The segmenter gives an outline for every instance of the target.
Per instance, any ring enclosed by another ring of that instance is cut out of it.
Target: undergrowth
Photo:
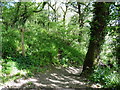
[[[90,81],[97,83],[99,83],[103,86],[101,87],[108,88],[120,88],[120,72],[118,71],[119,69],[106,67],[103,68],[99,67],[95,69],[93,74],[89,77]]]
[[[53,32],[52,29],[49,32],[45,29],[37,25],[32,26],[28,24],[27,28],[25,32],[25,46],[26,54],[24,58],[21,53],[22,53],[20,35],[21,34],[20,31],[9,27],[7,31],[2,31],[3,40],[2,43],[2,55],[3,59],[0,60],[2,61],[1,64],[2,65],[1,76],[2,82],[4,82],[8,81],[12,79],[13,80],[22,76],[33,76],[35,73],[40,72],[44,72],[47,70],[46,66],[63,66],[65,67],[70,66],[74,66],[76,67],[82,65],[85,55],[86,49],[85,51],[84,45],[86,45],[85,40],[82,47],[80,45],[79,47],[79,42],[77,42],[77,36],[74,36],[72,32],[67,30],[65,31],[70,35],[65,37],[66,33],[61,32],[64,31],[62,28],[59,28],[59,30]],[[59,35],[56,34],[59,33]],[[32,27],[32,31],[31,29]]]

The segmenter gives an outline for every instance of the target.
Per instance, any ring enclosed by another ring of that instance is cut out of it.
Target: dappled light
[[[56,69],[59,67],[57,67],[52,70],[45,73],[41,73],[41,72],[38,74],[30,78],[23,78],[25,77],[18,79],[17,79],[11,82],[5,84],[4,86],[6,89],[9,88],[22,88],[20,89],[25,88],[77,88],[75,87],[80,88],[80,87],[84,88],[88,88],[89,87],[89,88],[93,85],[89,86],[88,86],[86,81],[84,79],[80,79],[80,77],[75,77],[74,74],[76,73],[77,74],[81,72],[75,70],[76,69],[81,69],[83,68],[78,68],[70,67],[66,68]],[[72,72],[71,74],[71,71],[74,71]],[[74,72],[75,71],[77,72],[75,72]]]
[[[120,88],[120,27],[120,4],[117,0],[113,2],[98,2],[99,0],[94,1],[80,2],[79,1],[72,2],[68,0],[57,1],[51,0],[44,0],[40,2],[24,2],[13,0],[10,2],[4,1],[0,3],[0,56],[0,90],[12,90],[16,89],[21,90],[40,90],[45,88],[59,90],[68,89],[73,90],[99,88],[103,89],[105,88],[116,89]]]

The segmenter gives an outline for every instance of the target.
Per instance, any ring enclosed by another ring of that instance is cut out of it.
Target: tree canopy
[[[78,77],[86,78],[90,83],[99,83],[103,88],[107,87],[108,88],[119,88],[120,84],[120,53],[119,55],[120,47],[120,3],[116,1],[117,2],[81,2],[77,1],[73,2],[59,2],[55,1],[33,2],[20,2],[16,2],[13,0],[13,2],[0,2],[0,24],[1,30],[0,34],[2,38],[0,38],[1,42],[0,48],[0,56],[1,54],[0,63],[0,84],[6,83],[11,81],[11,80],[15,81],[19,78],[24,77],[22,76],[29,77],[34,76],[41,72],[43,73],[50,69],[54,70],[55,67],[69,68],[70,67],[78,68],[82,71],[77,74],[73,74],[76,78],[78,74]],[[41,75],[39,78],[44,76]],[[53,75],[54,73],[49,75]],[[78,87],[73,87],[76,88]]]

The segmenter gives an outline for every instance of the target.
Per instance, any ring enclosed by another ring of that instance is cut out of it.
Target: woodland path
[[[79,90],[81,87],[81,89],[94,88],[100,88],[100,86],[94,84],[90,84],[90,82],[88,85],[88,80],[84,80],[86,79],[80,77],[79,75],[82,69],[82,67],[78,68],[72,67],[62,68],[64,67],[55,67],[57,68],[52,68],[49,70],[48,70],[44,73],[41,72],[37,74],[30,78],[24,78],[24,77],[20,79],[15,80],[17,81],[12,81],[8,83],[5,85],[4,86],[1,90],[15,90],[13,89],[18,90],[41,90],[41,88],[55,88],[52,90],[62,90],[67,89],[74,90],[75,88]]]

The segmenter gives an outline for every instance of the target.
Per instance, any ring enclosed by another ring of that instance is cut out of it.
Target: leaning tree
[[[106,27],[109,20],[109,9],[110,3],[100,2],[96,2],[92,5],[94,6],[93,14],[94,12],[93,21],[91,23],[91,29],[90,29],[91,31],[89,44],[87,53],[84,61],[83,70],[81,74],[83,77],[83,75],[85,76],[91,74],[93,72],[94,68],[97,64],[99,59],[101,48],[101,47],[104,42],[105,37],[107,33]]]

